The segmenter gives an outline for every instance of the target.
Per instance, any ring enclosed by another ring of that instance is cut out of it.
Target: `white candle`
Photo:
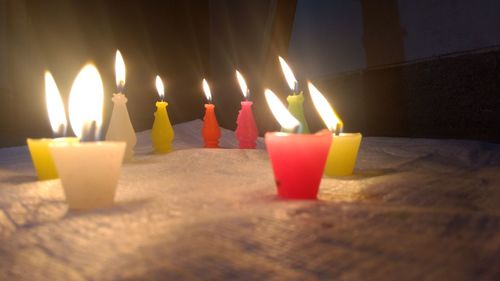
[[[113,141],[125,141],[127,145],[124,159],[128,161],[133,159],[134,152],[133,150],[137,142],[135,131],[131,122],[126,104],[128,100],[122,92],[125,85],[125,80],[126,74],[125,65],[121,53],[117,50],[115,64],[115,68],[117,88],[117,93],[113,94],[112,100],[114,104],[109,126],[106,135],[106,140]]]
[[[119,174],[126,146],[125,142],[98,141],[93,142],[50,144],[51,151],[64,191],[66,201],[71,209],[89,209],[109,206],[113,204]],[[85,134],[87,138],[98,137],[102,122],[103,86],[98,70],[92,65],[87,65],[80,72],[74,82],[71,90],[69,102],[70,124],[75,134],[81,139]],[[94,124],[94,131],[90,133],[85,131],[88,124]]]

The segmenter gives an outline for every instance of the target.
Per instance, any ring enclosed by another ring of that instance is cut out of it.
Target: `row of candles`
[[[124,61],[121,53],[117,50],[115,64],[117,91],[112,98],[114,106],[104,141],[100,141],[100,129],[103,123],[102,112],[104,94],[102,81],[97,69],[91,64],[84,66],[77,76],[72,86],[68,102],[69,122],[76,137],[66,137],[67,121],[63,102],[54,79],[49,72],[45,72],[45,88],[47,108],[52,129],[57,137],[52,139],[26,139],[39,180],[60,178],[68,206],[74,209],[85,209],[109,206],[113,203],[122,162],[132,160],[137,139],[126,105],[127,99],[123,93],[126,74]],[[293,93],[287,97],[288,109],[270,89],[265,90],[266,100],[273,114],[282,127],[281,132],[269,132],[265,134],[265,142],[274,172],[278,193],[283,198],[316,199],[323,172],[328,176],[346,176],[352,174],[361,140],[361,134],[343,134],[343,123],[327,100],[313,84],[308,81],[308,90],[313,103],[328,129],[311,135],[303,111],[304,94],[298,90],[298,83],[291,69],[282,57],[278,57],[286,80]],[[151,133],[153,149],[156,153],[167,153],[171,151],[174,138],[174,131],[168,116],[163,83],[160,77],[156,76],[155,84],[160,98],[156,103],[155,117]],[[255,149],[258,131],[252,111],[252,102],[248,100],[249,92],[246,82],[240,72],[236,71],[236,76],[245,100],[241,102],[235,134],[241,149]],[[203,122],[202,132],[205,148],[219,148],[220,130],[215,113],[215,106],[212,102],[212,95],[207,81],[203,78],[202,87],[207,100]]]

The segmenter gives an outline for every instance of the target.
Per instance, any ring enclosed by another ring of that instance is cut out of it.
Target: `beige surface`
[[[363,138],[355,177],[323,180],[318,201],[285,201],[276,199],[272,174],[265,150],[202,149],[200,137],[201,121],[192,121],[174,127],[176,135],[175,151],[166,155],[152,155],[148,132],[138,133],[137,160],[123,167],[114,207],[90,212],[68,212],[59,180],[37,182],[26,147],[0,149],[0,280],[337,280],[500,280],[500,146],[480,142],[374,138]],[[231,147],[235,145],[233,132],[223,130],[222,146]]]

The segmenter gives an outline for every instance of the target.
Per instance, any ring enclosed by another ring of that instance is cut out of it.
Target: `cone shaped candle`
[[[325,130],[315,134],[299,134],[279,132],[265,133],[265,140],[266,146],[271,162],[279,196],[284,198],[299,199],[316,199],[324,168],[332,138],[331,133]],[[270,90],[265,90],[266,99],[272,112],[283,128],[290,132],[296,130],[300,125],[299,121],[293,117],[279,100]]]
[[[288,109],[291,114],[299,121],[301,125],[299,129],[299,133],[303,133],[306,134],[310,133],[309,127],[304,115],[303,105],[304,101],[304,97],[302,92],[299,93],[298,87],[298,83],[291,69],[283,58],[279,56],[279,61],[284,75],[288,85],[292,91],[292,95],[287,96],[288,105],[289,103]]]
[[[235,133],[239,143],[239,148],[246,149],[254,149],[256,146],[256,141],[258,137],[258,131],[252,110],[252,102],[248,101],[248,97],[249,91],[246,82],[241,74],[237,70],[236,72],[237,78],[244,96],[246,100],[241,102],[241,109],[239,112],[237,119],[237,127]]]
[[[203,120],[202,134],[204,142],[204,146],[207,148],[219,148],[219,141],[221,133],[220,128],[217,121],[215,113],[215,105],[211,103],[212,98],[209,86],[206,80],[203,78],[203,89],[206,96],[208,102],[205,106],[205,114]]]
[[[347,176],[352,174],[353,172],[358,152],[362,137],[360,133],[349,134],[341,132],[343,127],[343,123],[326,99],[312,83],[308,83],[310,93],[314,104],[329,130],[333,132],[333,138],[325,169],[325,174],[328,176]]]
[[[174,137],[174,131],[169,119],[166,107],[168,106],[168,103],[164,101],[164,86],[162,81],[160,77],[156,75],[156,87],[161,100],[161,101],[156,102],[157,111],[154,114],[155,117],[152,130],[152,140],[155,153],[166,153],[170,152],[172,148],[172,144]]]
[[[51,138],[43,139],[27,139],[27,143],[34,166],[39,180],[46,180],[58,178],[58,174],[51,154],[50,153],[49,144],[56,142],[62,143],[69,142],[78,142],[78,138],[64,138],[60,138],[50,139]],[[47,109],[53,133],[57,136],[64,136],[66,131],[67,121],[64,106],[59,91],[52,75],[48,71],[45,74],[45,90]]]
[[[116,79],[118,93],[114,94],[112,100],[114,105],[108,129],[106,135],[106,140],[115,141],[122,141],[126,142],[125,160],[132,160],[134,152],[133,150],[137,142],[137,138],[132,124],[129,115],[126,104],[127,100],[126,96],[122,93],[125,83],[125,67],[123,59],[120,52],[117,50],[115,63]]]
[[[113,142],[109,141],[103,142],[96,141],[99,137],[100,129],[102,124],[103,90],[102,81],[96,68],[92,65],[86,65],[80,72],[74,82],[70,93],[69,104],[70,121],[73,131],[78,138],[88,140],[88,142],[80,143],[54,143],[50,145],[51,152],[60,177],[67,203],[71,209],[89,209],[109,206],[113,204],[117,184],[120,170],[124,155],[126,142]]]

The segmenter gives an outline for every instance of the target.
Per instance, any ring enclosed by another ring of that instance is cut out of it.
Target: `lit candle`
[[[313,84],[309,82],[308,85],[311,97],[316,108],[323,120],[329,130],[333,133],[333,137],[325,170],[325,174],[328,176],[347,176],[352,174],[355,164],[362,137],[361,133],[342,133],[343,129],[343,123],[329,103],[321,93]]]
[[[156,103],[157,110],[154,114],[155,117],[152,129],[152,140],[155,153],[167,153],[171,151],[172,146],[172,142],[174,138],[174,131],[169,119],[166,107],[168,106],[168,103],[164,101],[164,85],[160,77],[157,74],[155,83],[158,94],[160,98]]]
[[[215,106],[212,102],[212,97],[210,89],[207,81],[203,78],[202,86],[207,100],[207,104],[205,104],[205,114],[203,120],[204,121],[202,129],[202,134],[204,141],[205,147],[210,148],[219,148],[219,141],[221,133],[216,117],[215,112]]]
[[[289,103],[288,109],[293,116],[300,122],[301,126],[299,129],[299,133],[303,133],[306,134],[310,133],[309,127],[304,115],[303,107],[304,99],[303,92],[299,90],[298,83],[291,69],[284,59],[280,55],[279,60],[284,75],[288,85],[292,92],[292,95],[287,96],[288,105]]]
[[[117,89],[117,93],[114,93],[112,99],[114,105],[108,129],[106,135],[106,140],[115,141],[125,141],[127,145],[124,160],[132,160],[134,152],[133,150],[137,142],[137,138],[132,124],[129,115],[126,104],[128,100],[123,93],[125,82],[126,73],[124,61],[120,51],[116,50],[115,67]]]
[[[48,114],[53,133],[56,138],[52,139],[48,138],[38,139],[27,138],[27,143],[34,166],[39,180],[46,180],[58,178],[57,171],[52,157],[49,148],[50,143],[57,142],[78,142],[78,138],[64,138],[67,126],[67,121],[63,102],[56,84],[53,77],[49,72],[45,72],[45,95]]]
[[[239,143],[239,147],[243,149],[254,149],[256,146],[256,141],[258,137],[258,131],[252,110],[252,102],[248,100],[249,92],[246,82],[242,75],[236,70],[236,75],[242,92],[245,99],[246,100],[241,102],[241,109],[239,112],[237,119],[237,127],[235,133]]]
[[[279,196],[286,198],[303,199],[316,199],[324,168],[331,142],[332,136],[327,130],[314,134],[298,134],[292,133],[300,127],[300,122],[289,112],[272,91],[266,89],[265,94],[267,102],[273,114],[284,130],[291,133],[279,132],[265,133],[265,142],[272,166]]]
[[[80,72],[73,83],[69,99],[70,125],[76,136],[87,142],[73,143],[51,143],[50,149],[62,183],[66,201],[71,209],[89,209],[109,206],[113,204],[117,184],[126,146],[126,142],[98,141],[102,124],[103,88],[102,81],[98,71],[93,65],[86,65]]]

